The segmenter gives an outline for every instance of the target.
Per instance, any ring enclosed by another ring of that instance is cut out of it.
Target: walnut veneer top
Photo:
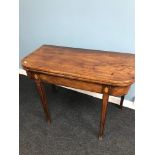
[[[26,57],[22,60],[22,64],[25,69],[37,72],[59,76],[62,76],[68,78],[97,83],[118,86],[127,86],[131,85],[134,81],[134,77],[135,77],[134,73],[135,67],[135,61],[134,54],[125,53],[121,53],[106,51],[102,51],[85,49],[81,49],[65,47],[61,47],[49,45],[44,45]]]

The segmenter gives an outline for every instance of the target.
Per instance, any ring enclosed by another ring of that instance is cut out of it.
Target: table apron
[[[73,79],[71,79],[64,77],[57,76],[44,74],[42,73],[31,71],[27,71],[27,75],[32,79],[37,80],[39,80],[43,82],[53,84],[60,85],[73,88],[80,89],[93,92],[99,93],[103,94],[103,88],[104,90],[107,86],[109,90],[108,93],[110,95],[117,96],[121,96],[127,94],[130,87],[131,86],[112,86],[104,84],[100,84],[91,82],[84,81]]]

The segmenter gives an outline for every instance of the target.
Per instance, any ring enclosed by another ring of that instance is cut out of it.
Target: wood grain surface
[[[48,45],[44,45],[23,59],[22,64],[24,68],[45,73],[49,74],[54,75],[62,76],[74,79],[78,79],[86,81],[89,81],[97,83],[104,84],[119,86],[124,86],[131,85],[134,81],[134,54],[122,53],[111,52],[103,51],[102,52],[95,50],[78,49],[72,48],[54,46]]]
[[[135,68],[135,61],[134,54],[113,52],[107,51],[102,51],[85,49],[81,49],[65,47],[61,47],[49,45],[44,45],[40,47],[40,48],[33,52],[22,60],[22,67],[26,70],[27,74],[30,78],[35,80],[38,91],[41,98],[42,104],[46,118],[50,123],[51,121],[50,115],[48,109],[48,105],[44,88],[42,83],[44,82],[76,88],[104,94],[102,100],[101,115],[99,131],[99,139],[102,140],[104,131],[106,117],[106,113],[108,105],[108,99],[110,95],[122,96],[120,106],[122,107],[124,96],[128,91],[135,78],[134,72]]]
[[[36,72],[41,73],[63,77],[71,79],[79,80],[96,83],[100,84],[104,84],[114,86],[130,86],[134,82],[135,76],[135,58],[134,54],[105,51],[94,50],[86,49],[81,49],[65,47],[61,47],[50,45],[44,45],[40,47],[40,48],[33,52],[22,60],[22,65],[24,69],[29,70]]]

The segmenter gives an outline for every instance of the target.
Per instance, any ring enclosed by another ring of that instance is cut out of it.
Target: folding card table
[[[43,85],[44,82],[47,83],[85,90],[89,91],[103,94],[100,123],[99,132],[99,139],[102,140],[103,136],[104,129],[109,95],[117,96],[121,96],[121,108],[124,99],[124,95],[127,94],[130,87],[134,82],[135,77],[134,73],[135,67],[135,63],[134,54],[95,50],[74,48],[53,46],[54,45],[43,45],[38,49],[27,56],[22,60],[22,66],[26,71],[28,76],[35,81],[38,92],[39,92],[46,118],[47,122],[51,122],[51,119],[48,107],[45,91]]]

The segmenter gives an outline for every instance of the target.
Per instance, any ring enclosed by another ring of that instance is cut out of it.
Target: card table
[[[28,77],[34,80],[36,84],[36,87],[40,96],[42,105],[45,115],[47,121],[51,123],[51,118],[49,113],[45,90],[43,84],[43,83],[47,83],[85,90],[89,91],[103,94],[100,121],[99,132],[98,136],[100,141],[103,138],[108,102],[109,95],[121,97],[120,108],[122,108],[124,97],[127,94],[130,87],[134,82],[135,78],[135,58],[134,54],[116,52],[85,49],[55,46],[51,45],[44,45],[39,48],[27,56],[22,60],[22,67],[26,70]]]

